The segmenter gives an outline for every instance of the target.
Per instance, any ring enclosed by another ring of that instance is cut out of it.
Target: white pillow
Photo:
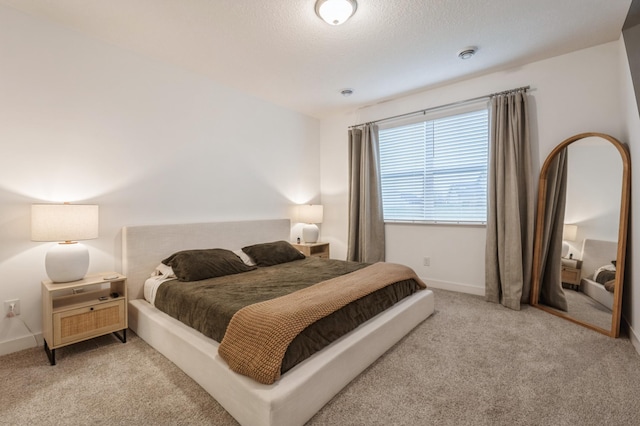
[[[154,270],[150,275],[150,277],[145,281],[143,293],[144,293],[144,298],[153,305],[154,305],[158,287],[163,283],[170,280],[176,279],[176,276],[173,271],[171,267],[161,263]]]
[[[160,263],[154,270],[151,274],[150,276],[152,277],[161,276],[168,278],[175,278],[176,276],[173,271],[172,267],[169,266],[162,263]]]
[[[240,249],[232,251],[247,265],[250,266],[256,266],[256,264],[252,258],[243,251]]]

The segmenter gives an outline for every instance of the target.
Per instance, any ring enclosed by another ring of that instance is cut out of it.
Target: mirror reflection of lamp
[[[45,266],[47,274],[52,282],[68,282],[82,279],[87,274],[89,263],[89,253],[87,247],[77,242],[79,240],[85,240],[98,238],[98,205],[74,205],[66,203],[64,204],[34,204],[31,208],[31,241],[38,241],[59,242],[50,248],[45,257]]]
[[[562,253],[562,257],[566,257],[566,256],[570,249],[570,245],[565,241],[576,241],[577,236],[578,226],[574,224],[564,224],[563,231],[563,237],[562,235],[563,242]],[[573,253],[569,253],[569,259],[573,259]]]
[[[305,224],[302,230],[303,239],[305,243],[314,243],[318,241],[319,230],[316,224],[323,222],[323,205],[301,205],[299,208],[299,220]]]

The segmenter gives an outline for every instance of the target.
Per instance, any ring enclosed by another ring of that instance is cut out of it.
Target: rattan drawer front
[[[562,282],[573,285],[580,285],[580,269],[566,267],[562,267],[561,278]]]
[[[120,330],[125,329],[125,299],[61,312],[53,314],[54,342],[53,346],[63,345],[88,338],[98,336]]]

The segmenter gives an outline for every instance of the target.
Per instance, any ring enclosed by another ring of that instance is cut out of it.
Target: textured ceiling
[[[0,0],[4,4],[32,15],[57,22],[67,27],[138,53],[177,65],[276,104],[319,118],[341,111],[349,110],[486,72],[504,69],[618,39],[632,0],[359,0],[356,14],[342,26],[329,26],[315,15],[313,0]],[[468,46],[478,46],[477,55],[465,62],[457,58],[457,51]],[[340,95],[340,89],[353,88],[354,94],[347,98]]]

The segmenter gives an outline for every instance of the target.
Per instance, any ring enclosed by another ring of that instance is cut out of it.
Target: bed
[[[348,383],[416,326],[430,316],[434,310],[434,296],[428,288],[402,300],[288,371],[275,384],[265,385],[230,370],[218,353],[219,343],[156,309],[143,298],[143,284],[162,259],[180,250],[218,247],[234,250],[253,244],[281,240],[290,240],[290,222],[286,219],[271,220],[125,227],[122,233],[123,268],[129,290],[129,326],[139,336],[173,362],[207,391],[242,425],[302,425],[309,419]]]
[[[603,283],[600,283],[594,280],[594,274],[598,269],[612,265],[611,261],[616,259],[618,242],[590,239],[583,240],[582,255],[581,282],[581,291],[610,310],[613,310],[614,294],[606,289]]]

